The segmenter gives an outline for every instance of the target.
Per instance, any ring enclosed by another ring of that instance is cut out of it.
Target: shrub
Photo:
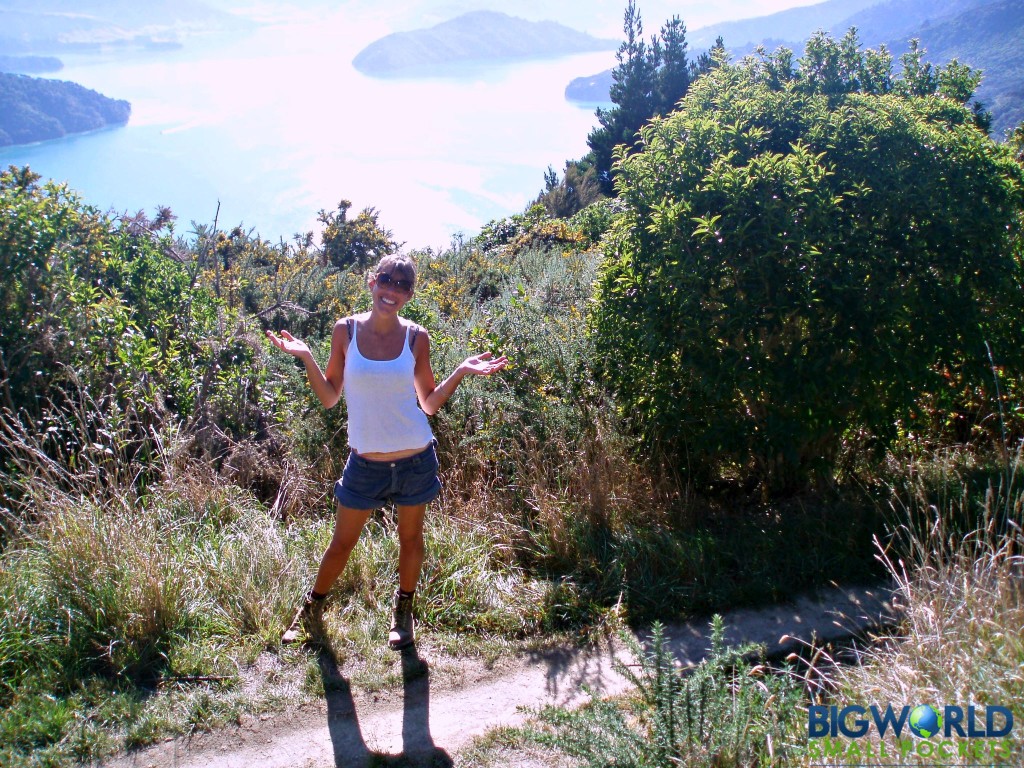
[[[660,623],[653,626],[650,647],[644,648],[630,633],[622,636],[639,665],[637,673],[616,659],[615,667],[635,688],[627,701],[606,700],[594,695],[589,703],[574,711],[549,706],[537,713],[540,723],[548,728],[533,733],[535,739],[560,749],[586,766],[649,767],[789,764],[786,731],[802,692],[794,678],[748,660],[757,650],[755,646],[725,647],[724,625],[720,615],[713,619],[709,655],[691,671],[677,669]]]
[[[618,190],[626,211],[613,229],[599,281],[594,323],[601,371],[635,428],[699,483],[723,476],[758,482],[768,491],[790,491],[831,473],[846,433],[861,429],[884,448],[929,396],[947,413],[961,394],[949,381],[986,388],[991,379],[986,340],[1014,377],[1024,370],[1018,342],[1024,266],[1014,248],[1024,208],[1024,168],[976,127],[973,111],[939,92],[920,95],[920,82],[896,92],[891,73],[865,86],[858,71],[885,69],[885,57],[846,46],[819,46],[796,71],[785,55],[720,68],[698,80],[678,112],[643,128],[643,149],[620,162]]]
[[[923,702],[977,708],[979,723],[985,706],[1000,705],[1011,709],[1015,723],[1024,717],[1024,641],[1019,630],[1024,624],[1024,490],[1023,442],[1018,444],[1006,467],[995,466],[963,451],[945,449],[898,463],[896,473],[902,481],[893,496],[892,534],[878,555],[895,587],[894,605],[898,608],[900,621],[893,631],[860,653],[856,664],[837,665],[828,673],[829,683],[813,703],[844,706],[848,703],[910,705]],[[995,764],[1019,764],[1021,747],[1016,726],[1009,739],[990,739],[984,748],[985,759]],[[879,734],[873,730],[862,745],[862,754],[878,753]],[[958,738],[961,763],[979,761],[962,752],[970,741]],[[794,724],[794,733],[806,739],[806,716]],[[820,749],[817,756],[810,752],[806,764],[820,763]],[[983,740],[973,739],[974,748],[980,749]],[[885,744],[895,754],[891,736]]]

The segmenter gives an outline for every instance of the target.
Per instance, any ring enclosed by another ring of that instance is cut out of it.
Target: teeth
[[[385,297],[381,297],[381,302],[387,305],[393,305],[397,302],[390,300]]]

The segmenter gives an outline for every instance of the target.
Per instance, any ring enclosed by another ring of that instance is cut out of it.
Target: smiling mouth
[[[381,295],[380,299],[381,303],[389,306],[393,306],[397,304],[397,302]]]

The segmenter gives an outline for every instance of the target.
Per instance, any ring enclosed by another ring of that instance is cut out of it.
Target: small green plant
[[[576,711],[550,706],[536,713],[543,726],[532,734],[541,743],[554,746],[588,766],[650,766],[783,765],[788,754],[784,732],[793,718],[801,695],[797,681],[784,671],[775,673],[762,663],[751,663],[760,651],[754,644],[728,648],[724,641],[724,621],[716,614],[711,625],[711,647],[708,657],[691,671],[677,668],[660,622],[653,625],[649,649],[628,633],[622,636],[637,661],[638,672],[618,661],[615,668],[632,683],[636,690],[627,699],[605,700],[595,695],[589,703]]]

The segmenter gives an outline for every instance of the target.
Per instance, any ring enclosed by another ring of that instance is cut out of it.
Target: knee
[[[335,536],[328,545],[326,553],[330,556],[348,555],[355,547],[358,541],[358,537],[341,537]]]
[[[400,548],[409,549],[422,549],[424,546],[424,537],[422,529],[417,531],[405,532],[399,531],[398,537]]]

